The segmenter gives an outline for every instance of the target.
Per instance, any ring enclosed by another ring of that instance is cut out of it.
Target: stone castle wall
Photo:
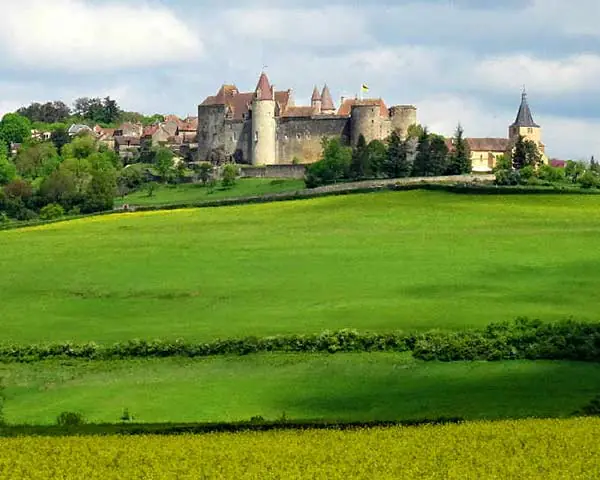
[[[304,164],[314,163],[320,159],[322,152],[322,141],[323,137],[334,138],[342,138],[344,143],[349,142],[350,130],[350,120],[346,117],[328,116],[308,118],[287,118],[279,119],[278,124],[277,136],[278,164],[292,164],[295,159]]]

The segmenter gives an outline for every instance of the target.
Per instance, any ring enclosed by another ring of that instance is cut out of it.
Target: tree
[[[408,127],[407,132],[407,139],[419,139],[427,129],[424,127],[418,124],[413,124]]]
[[[234,186],[236,182],[238,174],[238,168],[233,164],[228,164],[224,166],[222,174],[222,185],[226,188],[230,188]]]
[[[572,160],[568,160],[565,169],[565,177],[573,183],[577,183],[579,177],[585,173],[586,169],[584,163],[578,162]]]
[[[35,142],[23,146],[18,153],[15,160],[15,164],[20,175],[27,178],[33,179],[49,175],[52,171],[56,170],[60,164],[60,158],[54,145],[49,142]]]
[[[63,158],[70,158],[83,159],[87,158],[94,153],[98,151],[98,146],[96,141],[90,134],[84,134],[74,138],[71,143],[64,145],[62,152]]]
[[[392,132],[388,142],[387,155],[382,166],[382,172],[389,178],[402,178],[410,175],[411,166],[408,157],[408,146],[407,141],[402,140],[397,132]]]
[[[369,169],[366,175],[373,177],[378,177],[381,173],[385,162],[387,157],[387,147],[382,141],[378,140],[374,140],[369,143],[367,148],[368,154],[368,161]]]
[[[65,213],[64,209],[60,204],[50,203],[43,207],[40,211],[40,218],[43,220],[51,220],[63,217]]]
[[[84,192],[87,188],[92,176],[92,168],[89,161],[87,159],[69,158],[64,160],[60,166],[60,170],[68,171],[73,177],[75,183],[76,191],[80,193]]]
[[[525,164],[534,168],[536,168],[543,163],[542,156],[537,147],[536,143],[530,140],[525,140],[524,145],[526,160]]]
[[[13,163],[8,157],[8,148],[4,142],[0,142],[0,186],[8,183],[15,179],[17,175],[17,171],[16,167]]]
[[[596,161],[594,156],[592,156],[590,162],[590,170],[593,172],[600,174],[600,164]]]
[[[9,113],[4,116],[0,122],[0,140],[10,145],[11,143],[22,144],[31,137],[31,123],[27,118],[15,113]]]
[[[321,160],[307,167],[305,181],[307,188],[313,188],[320,185],[325,185],[333,183],[341,179],[349,178],[352,159],[352,148],[343,146],[339,138],[323,138],[322,143],[323,151]]]
[[[519,170],[527,165],[527,149],[526,149],[524,137],[520,135],[517,140],[512,154],[512,165],[515,170]]]
[[[453,143],[453,150],[449,158],[449,164],[447,174],[452,175],[469,174],[472,170],[472,164],[470,148],[464,136],[464,131],[460,123],[457,127]]]
[[[161,147],[156,151],[155,160],[155,165],[163,182],[166,183],[171,175],[173,167],[173,163],[174,154],[170,149]]]
[[[156,182],[152,181],[150,182],[148,182],[145,187],[146,187],[147,196],[149,197],[153,197],[156,190],[157,190],[158,186],[158,185]]]
[[[77,188],[74,174],[68,169],[62,168],[53,172],[47,177],[42,182],[39,189],[39,193],[44,202],[49,203],[57,203],[68,209],[77,203]]]
[[[44,104],[37,103],[33,103],[27,107],[23,107],[16,111],[17,113],[29,119],[33,123],[38,122],[50,124],[54,123],[65,122],[71,115],[71,110],[66,104],[61,101],[56,101],[54,102],[48,102]]]
[[[413,166],[412,176],[418,176],[416,177],[426,176],[428,171],[430,160],[430,135],[426,127],[424,127],[418,139],[417,152],[415,160]]]
[[[100,98],[93,98],[83,97],[75,100],[74,105],[75,114],[85,120],[92,122],[108,124],[119,122],[122,112],[116,101],[111,99],[110,97]]]
[[[50,140],[54,145],[57,151],[62,151],[63,147],[71,141],[67,128],[64,126],[60,126],[51,132]]]
[[[357,180],[364,178],[370,174],[370,162],[369,153],[365,137],[361,134],[358,139],[357,145],[353,150],[350,168],[350,175],[352,179]]]
[[[116,193],[116,173],[113,171],[101,171],[95,170],[92,174],[90,182],[85,192],[83,211],[87,213],[111,210],[114,205],[114,200]]]

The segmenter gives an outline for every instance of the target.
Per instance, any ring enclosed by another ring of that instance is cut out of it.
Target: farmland
[[[7,385],[6,420],[14,424],[53,424],[61,411],[78,411],[94,424],[116,422],[127,407],[139,422],[225,422],[249,420],[256,415],[274,421],[284,415],[291,419],[326,419],[340,421],[408,420],[425,418],[462,417],[469,420],[538,417],[567,417],[587,404],[600,390],[600,365],[592,363],[515,361],[509,362],[465,362],[445,363],[416,361],[406,354],[378,354],[296,355],[253,355],[245,357],[220,357],[198,360],[173,359],[100,362],[52,362],[0,365],[0,376]]]
[[[600,261],[597,239],[600,232],[599,198],[592,196],[493,196],[457,195],[435,192],[390,192],[271,204],[107,216],[0,233],[0,255],[3,340],[22,344],[49,341],[86,341],[109,342],[138,338],[184,338],[194,340],[293,333],[317,333],[327,329],[352,328],[373,331],[449,329],[480,326],[524,316],[550,321],[573,317],[581,321],[597,320],[596,288]]]
[[[115,204],[120,205],[126,204],[146,206],[153,205],[180,204],[215,200],[220,199],[261,195],[286,192],[300,190],[305,188],[302,180],[248,178],[239,180],[232,188],[224,188],[219,186],[212,188],[198,184],[164,185],[158,185],[151,197],[144,189],[129,194],[123,198],[118,198]]]
[[[500,478],[557,479],[594,479],[600,476],[597,439],[600,434],[600,419],[573,419],[569,420],[532,420],[492,423],[486,422],[456,425],[345,431],[288,431],[261,433],[215,434],[206,436],[34,438],[0,439],[0,474],[7,478],[27,478],[33,480],[52,478],[88,479],[125,478],[195,479],[202,478],[268,479],[273,478],[297,479],[302,478],[329,479],[367,478],[476,479]]]

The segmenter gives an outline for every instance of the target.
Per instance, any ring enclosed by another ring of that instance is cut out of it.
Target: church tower
[[[534,122],[530,107],[527,98],[527,94],[524,89],[522,94],[522,98],[515,122],[509,127],[509,139],[512,141],[516,140],[520,135],[526,140],[532,141],[537,145],[540,152],[545,159],[545,145],[541,142],[542,134],[542,130],[540,126]]]
[[[272,165],[276,164],[276,133],[277,127],[275,115],[276,107],[275,92],[268,79],[267,75],[263,72],[260,77],[254,95],[252,106],[252,165]]]

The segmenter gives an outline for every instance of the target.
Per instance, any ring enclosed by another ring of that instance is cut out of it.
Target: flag
[[[363,92],[367,92],[369,91],[369,87],[365,84],[364,85],[363,83],[361,88]]]

